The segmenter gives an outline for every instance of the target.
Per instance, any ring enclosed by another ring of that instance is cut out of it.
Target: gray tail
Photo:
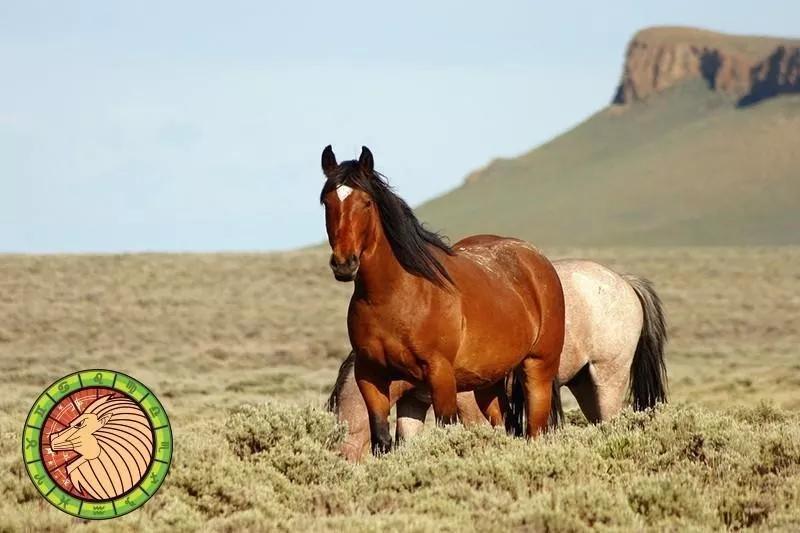
[[[355,352],[351,351],[347,358],[341,363],[335,384],[326,403],[326,408],[329,412],[338,413],[339,398],[341,391],[349,376],[355,361]]]
[[[667,401],[667,375],[664,357],[664,348],[667,341],[666,323],[662,303],[655,291],[651,282],[645,279],[626,274],[625,278],[635,291],[641,303],[644,317],[642,330],[633,360],[630,372],[630,385],[629,396],[634,410],[639,411],[646,409]]]
[[[521,436],[525,435],[525,396],[522,381],[524,379],[521,371],[516,369],[507,376],[506,389],[510,391],[508,409],[505,418],[506,431],[511,435],[517,436]],[[551,407],[548,423],[549,429],[554,429],[563,424],[564,418],[564,414],[560,394],[560,386],[556,377],[552,384]]]

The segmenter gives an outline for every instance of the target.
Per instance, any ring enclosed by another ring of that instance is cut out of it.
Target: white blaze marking
[[[341,203],[353,192],[353,189],[345,185],[340,185],[336,189],[336,193]]]

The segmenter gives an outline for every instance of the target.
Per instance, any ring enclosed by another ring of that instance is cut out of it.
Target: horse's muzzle
[[[344,282],[353,281],[356,277],[360,262],[356,255],[350,255],[347,259],[341,260],[337,258],[335,254],[332,254],[329,263],[336,280]]]

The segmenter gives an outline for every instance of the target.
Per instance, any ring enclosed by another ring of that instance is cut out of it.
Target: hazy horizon
[[[458,186],[468,173],[496,158],[520,154],[577,124],[610,102],[620,75],[627,42],[639,28],[656,25],[696,26],[722,32],[793,37],[800,6],[774,1],[754,6],[741,1],[698,4],[684,0],[666,6],[623,1],[612,7],[582,1],[582,6],[536,6],[521,2],[498,5],[414,2],[401,6],[311,3],[275,6],[228,3],[223,11],[211,3],[111,5],[95,2],[77,5],[33,3],[0,6],[0,61],[7,78],[0,90],[0,184],[0,252],[240,251],[293,249],[324,240],[324,220],[317,200],[322,181],[318,158],[325,144],[332,144],[339,160],[356,157],[362,143],[372,148],[377,166],[412,206]]]

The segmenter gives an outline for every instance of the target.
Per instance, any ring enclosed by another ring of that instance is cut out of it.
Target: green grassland
[[[344,319],[351,286],[333,281],[324,251],[238,255],[0,256],[0,480],[0,531],[203,530],[428,530],[515,529],[579,531],[589,528],[675,530],[713,530],[748,527],[789,530],[800,528],[800,249],[795,247],[749,248],[634,248],[576,249],[544,248],[553,257],[585,257],[652,279],[665,302],[671,338],[667,352],[672,404],[653,413],[626,413],[607,425],[588,426],[577,411],[570,411],[568,426],[533,443],[487,429],[433,429],[386,457],[351,466],[334,453],[344,429],[320,408],[348,346]],[[40,498],[24,472],[20,454],[20,432],[30,405],[45,386],[70,371],[93,367],[112,368],[138,377],[160,397],[171,417],[175,439],[174,465],[161,491],[143,508],[110,523],[88,523],[62,514]]]
[[[734,100],[708,89],[704,81],[693,79],[641,103],[607,107],[563,135],[517,158],[496,160],[472,175],[462,186],[421,206],[418,213],[434,227],[456,237],[477,233],[493,233],[518,236],[542,244],[577,245],[745,245],[800,244],[800,173],[800,144],[796,135],[800,128],[800,95],[785,95],[745,108],[736,108]],[[392,181],[402,194],[402,176],[397,176]]]

